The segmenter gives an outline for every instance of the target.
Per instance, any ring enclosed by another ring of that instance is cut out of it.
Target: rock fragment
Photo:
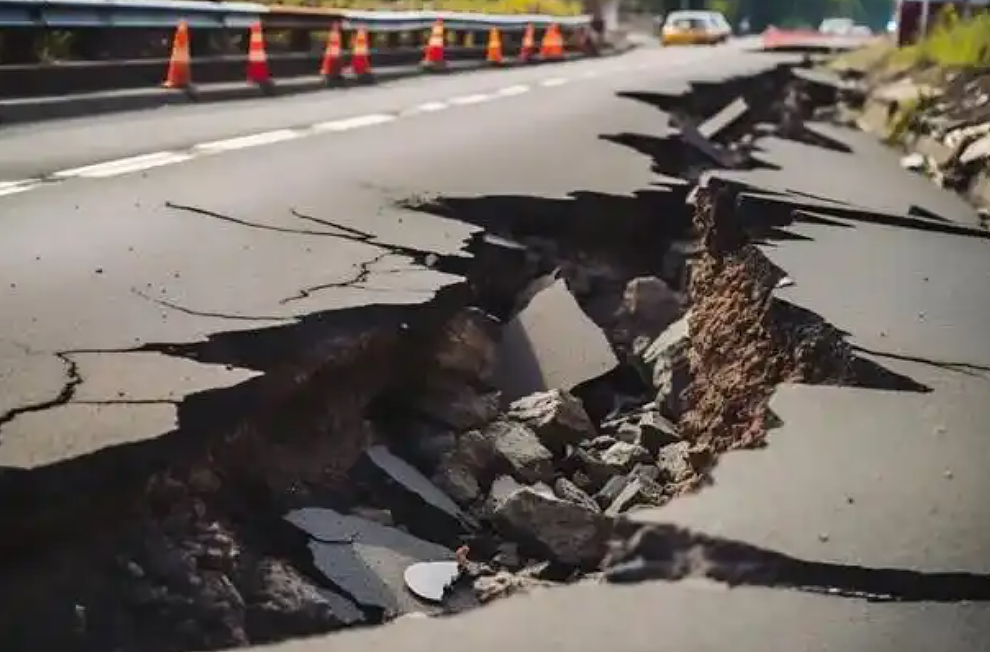
[[[601,459],[604,464],[613,469],[615,473],[621,473],[629,471],[638,463],[651,461],[652,457],[648,450],[641,446],[621,441],[618,441],[601,454]]]
[[[581,505],[558,498],[552,494],[532,487],[520,486],[509,478],[500,478],[494,483],[489,500],[494,521],[507,536],[514,537],[521,543],[536,548],[550,560],[567,565],[588,567],[597,565],[604,556],[612,522],[600,513]]]
[[[497,319],[477,308],[470,307],[461,311],[446,323],[434,351],[434,363],[436,371],[444,375],[454,376],[470,383],[480,382],[485,383],[491,379],[494,371],[497,357],[500,324]]]
[[[659,453],[657,463],[665,479],[670,482],[678,483],[688,479],[693,476],[695,471],[691,462],[690,447],[690,442],[679,442],[665,446]]]
[[[554,493],[559,498],[585,507],[596,512],[600,511],[598,504],[584,491],[567,478],[558,478],[554,484]]]
[[[575,445],[587,439],[595,437],[597,433],[595,427],[579,399],[566,391],[555,389],[545,392],[538,392],[514,401],[510,406],[506,416],[510,419],[523,423],[534,431],[544,445],[553,450],[563,450],[568,445]]]
[[[490,438],[499,457],[510,466],[515,476],[524,481],[531,482],[550,479],[553,475],[553,455],[540,441],[532,430],[520,423],[504,420],[499,420],[489,425],[484,432],[485,436]]]
[[[653,386],[657,389],[656,405],[664,416],[675,420],[679,418],[683,410],[682,395],[690,381],[690,368],[687,356],[690,344],[689,337],[689,315],[686,315],[665,329],[641,354],[641,359],[650,371]]]

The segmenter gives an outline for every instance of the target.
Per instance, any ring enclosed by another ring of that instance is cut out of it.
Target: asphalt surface
[[[21,184],[0,187],[0,277],[6,285],[0,299],[0,467],[33,468],[117,444],[158,436],[174,427],[175,404],[196,389],[234,384],[256,372],[127,351],[144,343],[195,342],[220,333],[288,322],[301,315],[368,303],[422,303],[454,279],[374,245],[389,242],[444,253],[460,251],[473,228],[394,206],[393,200],[423,195],[564,197],[575,190],[627,195],[657,182],[647,157],[599,138],[604,134],[663,135],[666,122],[654,107],[615,96],[620,90],[677,90],[687,83],[759,69],[777,60],[732,46],[694,49],[644,49],[615,59],[401,82],[393,86],[209,107],[186,107],[14,128],[0,133],[0,179]],[[801,225],[808,240],[785,242],[766,251],[797,283],[781,293],[851,333],[852,342],[881,352],[877,362],[933,389],[928,394],[784,386],[773,404],[785,423],[766,451],[733,454],[719,467],[714,486],[691,499],[639,515],[822,562],[913,569],[923,575],[937,570],[986,573],[990,550],[985,424],[990,423],[986,283],[990,278],[988,241],[852,221],[850,228]],[[591,583],[519,597],[457,618],[415,621],[278,646],[279,652],[377,649],[435,650],[457,645],[474,651],[567,649],[575,651],[740,650],[990,651],[990,606],[980,601],[885,603],[783,590],[655,582],[620,588]],[[785,167],[778,173],[760,172],[759,182],[825,197],[838,194],[826,181],[839,164],[850,186],[912,188],[912,203],[952,213],[945,218],[967,223],[972,217],[933,187],[916,187],[906,173],[871,176],[881,163],[865,151],[830,160],[816,148],[766,142],[761,155]],[[371,243],[344,240],[331,222],[374,235]],[[196,145],[264,133],[269,135],[207,147]],[[212,211],[214,216],[166,207],[166,202]],[[370,273],[354,281],[363,264]]]
[[[655,128],[659,118],[654,108],[615,96],[652,78],[675,89],[709,70],[750,69],[769,60],[731,48],[646,50],[611,59],[402,82],[386,87],[205,107],[195,106],[19,127],[0,133],[0,177],[8,182],[0,201],[0,275],[6,286],[0,300],[0,384],[0,466],[32,469],[120,443],[156,437],[173,429],[177,403],[194,391],[240,383],[251,371],[179,361],[156,365],[157,354],[131,351],[145,344],[200,342],[212,335],[288,323],[301,315],[369,304],[421,303],[458,278],[412,264],[409,258],[351,238],[333,223],[372,234],[377,241],[446,254],[460,252],[474,227],[395,207],[394,201],[436,192],[451,195],[515,194],[562,197],[576,189],[628,194],[651,183],[648,161],[639,154],[599,139],[599,134]],[[168,203],[208,211],[211,215],[168,207]],[[364,264],[371,273],[356,283]]]

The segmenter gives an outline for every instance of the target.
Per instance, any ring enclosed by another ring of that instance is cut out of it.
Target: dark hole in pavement
[[[612,540],[631,537],[621,515],[638,508],[658,505],[700,485],[719,452],[759,444],[777,420],[766,407],[774,388],[785,380],[921,391],[926,388],[856,356],[841,332],[821,317],[771,296],[783,275],[753,246],[754,238],[782,239],[794,218],[795,195],[779,195],[788,215],[761,222],[734,219],[742,185],[716,181],[690,195],[691,184],[653,187],[628,198],[581,191],[566,199],[508,196],[447,198],[407,207],[480,226],[467,260],[399,247],[318,216],[298,214],[299,233],[364,242],[465,278],[423,306],[362,308],[307,316],[290,325],[220,334],[198,344],[149,344],[144,350],[266,372],[232,389],[204,392],[181,403],[179,432],[29,473],[0,472],[5,580],[0,587],[0,650],[104,650],[166,652],[239,646],[381,622],[409,612],[452,614],[533,586],[567,582],[599,568]],[[607,139],[649,155],[659,167],[671,147],[697,162],[697,169],[666,169],[690,183],[722,161],[737,170],[760,165],[734,141],[742,126],[782,119],[768,87],[780,87],[784,73],[777,69],[757,79],[698,85],[675,109],[693,109],[698,136],[675,143],[629,133]],[[441,604],[420,601],[404,587],[406,569],[421,562],[451,562],[461,544],[470,550],[461,577]],[[718,548],[730,572],[743,574],[755,552]],[[762,558],[763,568],[784,568],[791,578],[820,577],[777,558]],[[234,221],[246,228],[269,228],[201,210],[202,218]],[[742,92],[746,111],[722,112]],[[628,94],[664,106],[667,99]],[[363,266],[349,283],[362,283]]]
[[[689,578],[706,578],[732,586],[754,586],[791,589],[873,601],[894,602],[941,602],[990,601],[990,575],[964,572],[925,572],[907,569],[879,568],[805,560],[745,543],[712,536],[671,525],[639,525],[629,522],[623,525],[629,530],[605,563],[605,578],[612,583],[628,583],[656,579],[676,581]]]

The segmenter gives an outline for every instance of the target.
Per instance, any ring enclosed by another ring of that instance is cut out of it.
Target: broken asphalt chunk
[[[405,571],[412,564],[419,562],[452,561],[455,555],[450,549],[419,539],[398,529],[324,508],[305,508],[293,511],[285,516],[285,520],[314,538],[308,543],[315,565],[331,584],[364,608],[378,611],[386,618],[423,609],[422,605],[405,590]]]
[[[498,352],[496,377],[498,385],[503,391],[504,400],[513,401],[524,396],[557,388],[570,391],[580,384],[601,376],[615,368],[618,361],[604,333],[582,310],[562,279],[558,280],[536,294],[525,308],[506,325]]]
[[[410,531],[419,536],[452,545],[463,535],[476,529],[477,525],[472,518],[461,509],[453,499],[439,488],[417,469],[391,452],[386,446],[377,445],[369,448],[355,470],[356,478],[382,499],[384,504],[390,505],[397,521],[406,524]]]

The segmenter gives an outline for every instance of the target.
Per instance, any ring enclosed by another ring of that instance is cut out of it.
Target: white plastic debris
[[[441,561],[439,562],[428,562],[412,564],[405,570],[404,579],[407,587],[413,594],[422,599],[436,603],[442,602],[447,588],[456,580],[460,573],[460,564],[456,561]]]

